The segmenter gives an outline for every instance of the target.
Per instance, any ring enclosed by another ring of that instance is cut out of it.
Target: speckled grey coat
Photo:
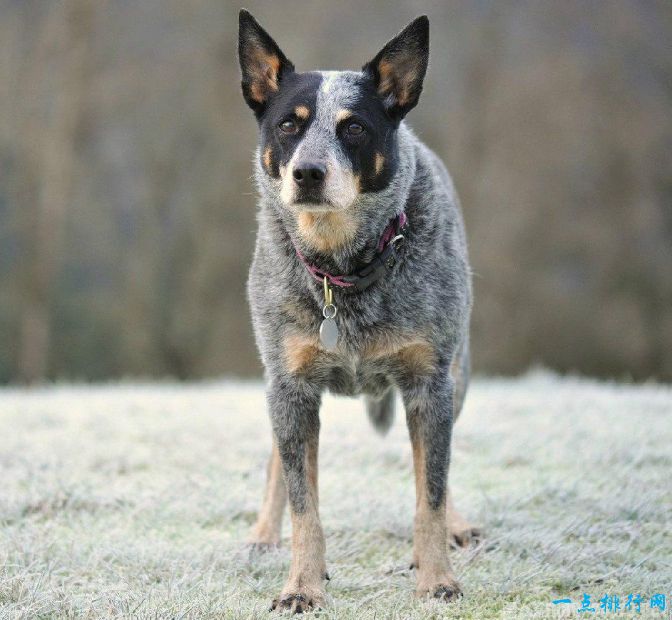
[[[325,390],[350,396],[365,395],[369,415],[379,431],[387,428],[392,420],[395,388],[401,392],[413,445],[419,498],[414,561],[419,567],[418,589],[448,598],[459,591],[446,561],[438,557],[431,537],[442,536],[436,515],[445,513],[447,476],[452,425],[461,407],[468,380],[469,356],[469,320],[472,301],[471,279],[463,223],[456,193],[446,167],[408,128],[402,118],[417,103],[426,69],[428,34],[426,18],[419,18],[385,47],[361,72],[314,72],[299,74],[252,16],[242,13],[240,53],[244,95],[258,118],[261,131],[255,174],[259,194],[258,231],[248,290],[256,340],[266,372],[269,411],[295,527],[293,563],[289,581],[276,605],[297,610],[323,598],[307,555],[323,570],[323,539],[317,515],[316,473],[320,399]],[[387,276],[361,292],[351,294],[334,287],[339,339],[336,351],[326,351],[317,338],[324,304],[323,289],[298,258],[296,248],[313,264],[332,274],[349,274],[374,257],[378,240],[388,223],[403,210],[407,216],[403,259]],[[302,199],[301,174],[307,160],[326,173],[321,189],[325,206],[312,196]]]

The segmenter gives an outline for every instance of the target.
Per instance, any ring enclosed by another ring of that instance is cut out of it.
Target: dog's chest
[[[340,332],[338,343],[333,350],[329,350],[321,343],[317,330],[290,330],[284,337],[284,361],[290,374],[300,375],[322,384],[333,392],[353,395],[361,393],[380,394],[392,383],[415,376],[429,375],[434,371],[436,363],[436,351],[430,341],[421,333],[399,332],[390,327],[377,329],[366,333],[353,334],[346,330]]]

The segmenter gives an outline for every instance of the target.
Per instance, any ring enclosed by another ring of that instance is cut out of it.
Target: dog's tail
[[[388,432],[392,425],[394,419],[395,401],[395,391],[391,386],[381,397],[377,398],[370,396],[365,396],[365,404],[368,416],[374,428],[379,434],[384,435]]]

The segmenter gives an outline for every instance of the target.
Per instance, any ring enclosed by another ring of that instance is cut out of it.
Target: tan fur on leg
[[[412,434],[412,441],[416,487],[416,513],[414,527],[414,545],[413,562],[417,572],[417,582],[416,595],[423,597],[427,595],[448,600],[461,595],[461,589],[453,574],[448,557],[446,510],[445,500],[436,510],[430,506],[427,496],[426,464],[425,451],[422,439]]]
[[[272,609],[290,610],[294,613],[301,613],[313,608],[324,606],[325,594],[323,583],[326,576],[325,549],[325,542],[318,511],[318,445],[316,441],[306,446],[306,469],[308,488],[308,499],[306,509],[303,513],[298,514],[291,510],[292,526],[292,558],[289,576],[279,598],[273,601]]]
[[[255,525],[250,536],[250,543],[262,548],[276,546],[280,543],[283,514],[287,498],[287,494],[282,473],[282,466],[277,446],[274,440],[272,451],[267,470],[267,482],[264,500]]]

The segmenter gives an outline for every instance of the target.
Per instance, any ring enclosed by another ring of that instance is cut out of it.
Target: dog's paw
[[[324,599],[320,596],[298,593],[282,594],[279,598],[273,600],[271,606],[271,611],[277,611],[281,613],[288,612],[292,614],[300,614],[309,612],[315,609],[320,609]]]
[[[458,529],[451,529],[449,534],[450,538],[449,543],[455,547],[467,547],[471,545],[477,545],[486,537],[483,529],[477,526],[466,525],[468,526]]]
[[[433,589],[432,598],[447,602],[455,600],[463,595],[461,588],[457,582],[453,582],[449,584],[440,584]]]
[[[238,561],[245,564],[253,564],[261,560],[262,556],[278,553],[279,545],[274,543],[256,542],[250,541],[241,546],[236,555]]]
[[[280,547],[280,543],[266,542],[248,542],[246,547],[250,556],[251,557],[277,551]]]
[[[420,598],[426,598],[428,597],[446,602],[454,601],[462,596],[462,590],[460,584],[454,579],[450,578],[446,578],[435,584],[430,587],[424,587],[419,584],[415,595]]]

